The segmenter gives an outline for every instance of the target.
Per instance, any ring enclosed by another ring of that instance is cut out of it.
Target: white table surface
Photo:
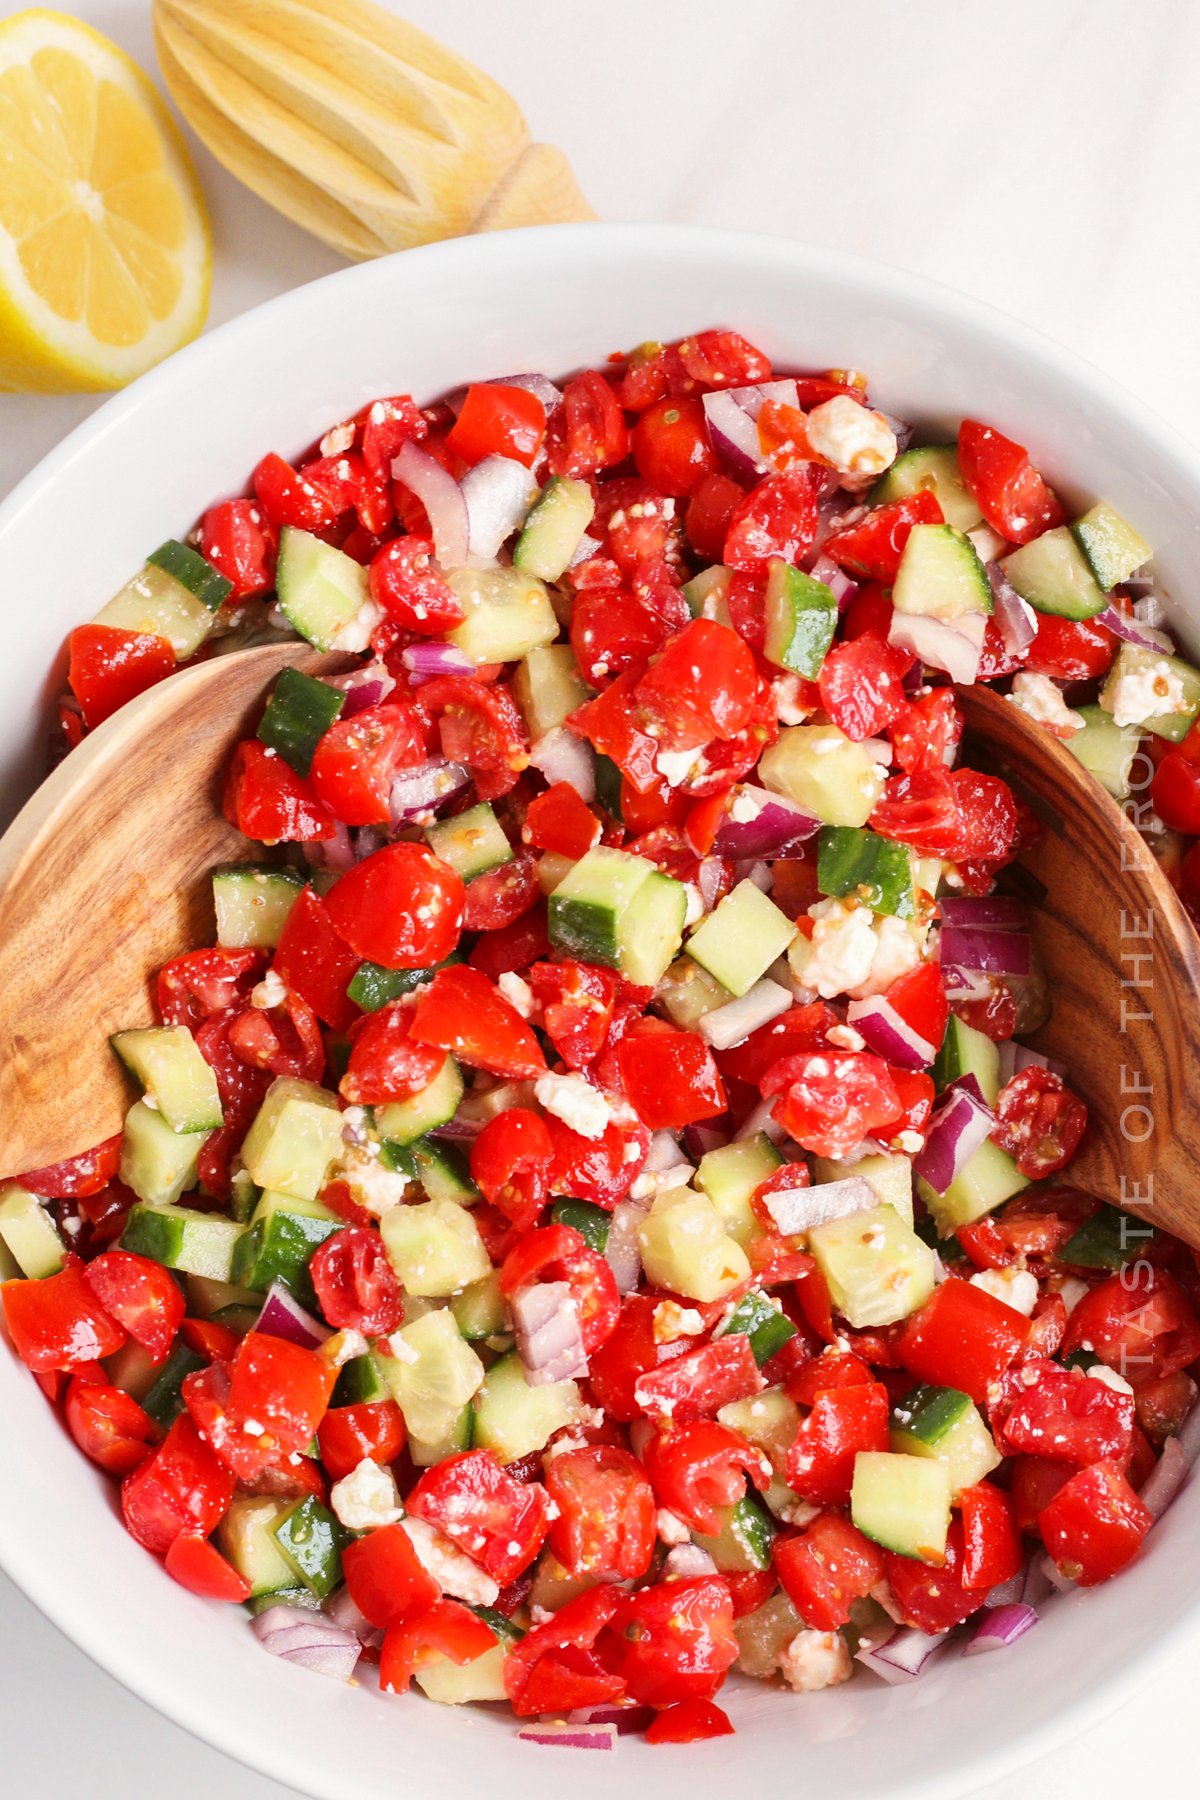
[[[519,99],[537,136],[565,148],[594,207],[605,219],[686,221],[771,231],[872,255],[971,291],[1073,345],[1200,441],[1200,358],[1193,341],[1200,300],[1200,235],[1195,228],[1194,171],[1200,158],[1200,11],[1185,0],[1002,0],[830,0],[823,6],[792,0],[423,0],[391,0],[393,7],[489,69]],[[283,1800],[286,1791],[188,1737],[100,1673],[0,1575],[0,1789],[14,1800],[34,1793],[49,1800],[129,1800],[166,1788],[176,1800]],[[1147,1780],[1190,1783],[1198,1657],[1050,1760],[985,1790],[988,1800],[1055,1792],[1066,1800],[1123,1797]],[[218,245],[211,324],[339,266],[339,258],[264,207],[195,146]],[[91,397],[0,397],[0,496],[98,402]],[[77,10],[153,69],[148,0],[77,0]]]

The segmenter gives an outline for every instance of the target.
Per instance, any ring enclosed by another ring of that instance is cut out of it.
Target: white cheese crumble
[[[409,1537],[420,1563],[438,1582],[443,1591],[471,1605],[492,1605],[498,1596],[499,1588],[497,1582],[438,1531],[423,1520],[407,1517],[402,1520],[402,1528]]]
[[[1097,1362],[1086,1370],[1086,1374],[1089,1378],[1102,1383],[1115,1392],[1132,1395],[1134,1391],[1130,1383],[1117,1371],[1102,1363]]]
[[[1090,1290],[1087,1283],[1076,1277],[1067,1277],[1062,1280],[1057,1291],[1065,1304],[1068,1318],[1074,1309]]]
[[[330,1504],[337,1518],[346,1529],[354,1531],[369,1530],[395,1523],[403,1517],[396,1485],[390,1471],[365,1457],[351,1473],[333,1485],[330,1491]]]
[[[251,992],[250,1002],[253,1007],[260,1010],[268,1010],[283,1004],[287,997],[287,988],[275,969],[271,968]]]
[[[1039,1290],[1036,1278],[1030,1271],[1013,1269],[982,1270],[970,1277],[970,1283],[1025,1316],[1031,1316],[1037,1303]]]
[[[704,1320],[698,1309],[679,1307],[677,1302],[669,1300],[656,1304],[653,1315],[653,1335],[656,1342],[661,1344],[673,1342],[683,1337],[702,1335],[705,1328]]]
[[[686,929],[697,923],[705,914],[706,908],[704,900],[699,888],[693,883],[685,883],[686,907],[684,925]]]
[[[560,1119],[579,1135],[594,1142],[602,1137],[613,1115],[605,1096],[578,1075],[563,1076],[548,1074],[538,1079],[534,1088],[535,1098],[544,1109]]]
[[[1085,722],[1082,716],[1068,707],[1058,686],[1048,677],[1037,672],[1022,671],[1014,676],[1010,699],[1013,704],[1056,736],[1067,739],[1084,727]]]
[[[525,1021],[531,1019],[535,1010],[535,998],[531,986],[514,972],[504,971],[498,976],[496,985],[506,999]]]
[[[750,822],[757,817],[762,808],[752,792],[742,788],[736,795],[730,807],[730,818],[738,822]]]
[[[688,1526],[671,1511],[661,1507],[656,1514],[656,1529],[659,1540],[670,1547],[686,1543],[690,1540],[690,1532]]]
[[[840,1048],[850,1051],[859,1051],[865,1047],[865,1039],[850,1025],[838,1025],[829,1029],[826,1035],[829,1042]]]
[[[703,754],[703,745],[693,749],[676,752],[660,751],[655,760],[655,767],[670,787],[677,787],[685,780]]]
[[[371,635],[383,617],[381,609],[368,599],[363,602],[358,612],[330,639],[329,650],[356,653],[364,651],[369,647]]]
[[[402,1330],[398,1330],[390,1335],[387,1339],[388,1346],[395,1359],[407,1364],[415,1364],[419,1359],[419,1353],[405,1338]]]
[[[920,959],[920,950],[907,924],[894,916],[880,915],[873,920],[875,947],[869,974],[855,986],[847,990],[853,998],[860,999],[884,992],[901,976],[916,966]]]
[[[823,998],[830,999],[848,991],[869,978],[876,951],[876,941],[871,914],[867,909],[830,896],[807,909],[815,924],[811,939],[796,938],[789,954],[792,971],[805,987],[813,989]]]
[[[1182,679],[1164,658],[1121,674],[1102,697],[1101,703],[1111,712],[1115,723],[1120,727],[1142,724],[1149,719],[1187,710]]]
[[[807,416],[806,429],[810,447],[843,474],[874,477],[883,473],[895,459],[898,447],[895,435],[884,416],[841,393],[813,408]]]
[[[328,1179],[344,1181],[354,1201],[375,1217],[381,1217],[403,1201],[409,1183],[402,1172],[385,1168],[379,1158],[379,1144],[356,1145],[352,1143],[346,1146],[340,1159],[330,1170]]]
[[[813,1692],[843,1683],[851,1678],[853,1667],[848,1645],[838,1632],[806,1629],[798,1633],[779,1654],[779,1667],[788,1686],[796,1692]]]
[[[349,1361],[367,1355],[369,1351],[369,1345],[365,1336],[360,1332],[352,1328],[337,1332],[320,1346],[320,1352],[335,1368],[340,1368]]]

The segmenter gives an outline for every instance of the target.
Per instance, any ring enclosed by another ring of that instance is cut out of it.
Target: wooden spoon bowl
[[[1200,937],[1145,841],[1118,805],[1066,747],[1008,701],[984,686],[958,690],[970,741],[1034,809],[1043,827],[1039,843],[1019,859],[1046,889],[1045,899],[1030,912],[1033,935],[1050,982],[1053,1016],[1032,1038],[1036,1048],[1066,1064],[1069,1084],[1089,1106],[1089,1128],[1064,1179],[1200,1246]]]
[[[137,698],[97,729],[48,777],[0,840],[0,1066],[0,1169],[12,1173],[38,1168],[88,1149],[117,1132],[135,1095],[103,1038],[124,1027],[155,1023],[151,986],[159,968],[177,954],[212,941],[211,871],[222,862],[254,860],[252,847],[220,814],[221,781],[235,743],[254,730],[265,691],[287,664],[314,675],[337,673],[347,662],[291,640],[226,654],[184,669]]]

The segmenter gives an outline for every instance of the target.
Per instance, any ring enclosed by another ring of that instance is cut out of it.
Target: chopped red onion
[[[664,1128],[653,1132],[643,1169],[647,1173],[657,1173],[680,1164],[683,1159],[679,1141],[675,1133]]]
[[[362,1646],[354,1632],[341,1628],[322,1613],[278,1605],[268,1609],[252,1621],[252,1628],[266,1650],[284,1660],[337,1680],[349,1682],[359,1658]]]
[[[736,866],[736,878],[739,883],[744,880],[749,882],[766,895],[772,891],[774,877],[770,864],[764,860],[742,860]]]
[[[1174,655],[1176,647],[1172,638],[1168,633],[1122,613],[1115,605],[1111,604],[1089,622],[1106,628],[1119,638],[1137,647],[1170,655]]]
[[[907,447],[912,438],[914,431],[914,426],[878,408],[875,409],[888,425],[892,431],[897,441],[897,451],[901,452]]]
[[[962,895],[958,896],[947,895],[939,898],[937,905],[944,923],[965,927],[985,927],[998,929],[1023,930],[1027,928],[1028,920],[1026,906],[1018,899],[1003,895],[977,896]]]
[[[697,1026],[698,1033],[716,1050],[727,1050],[743,1042],[757,1029],[791,1009],[793,1003],[791,991],[764,977],[743,995],[716,1008],[702,1017]]]
[[[962,1001],[988,999],[994,991],[993,985],[982,972],[967,970],[942,961],[941,972],[947,993]]]
[[[405,647],[402,653],[402,662],[411,675],[411,686],[418,687],[431,680],[447,676],[473,676],[477,666],[471,657],[459,648],[439,640],[420,640]]]
[[[724,1147],[727,1141],[726,1135],[715,1127],[694,1123],[684,1127],[682,1134],[682,1141],[686,1154],[697,1161],[711,1150]]]
[[[425,763],[416,768],[402,770],[394,780],[391,792],[390,805],[392,823],[397,826],[409,823],[423,814],[436,811],[471,786],[471,777],[461,764],[442,761]]]
[[[689,1542],[673,1546],[664,1560],[660,1578],[666,1580],[702,1577],[716,1572],[716,1565],[711,1555],[698,1544]]]
[[[1037,613],[1015,590],[998,563],[990,562],[985,566],[993,599],[993,615],[1006,652],[1010,657],[1022,657],[1037,635]]]
[[[1185,1419],[1178,1435],[1178,1442],[1190,1467],[1200,1456],[1200,1404],[1195,1404]]]
[[[433,456],[410,441],[404,443],[392,463],[392,476],[410,490],[422,504],[428,517],[437,558],[444,568],[458,568],[466,565],[469,546],[469,530],[467,504],[460,486]]]
[[[786,1237],[802,1235],[815,1227],[873,1208],[878,1204],[878,1195],[868,1182],[862,1178],[850,1177],[822,1184],[777,1190],[764,1196],[764,1202],[780,1234]]]
[[[526,464],[498,454],[484,458],[467,472],[460,485],[467,508],[469,559],[474,566],[490,564],[494,561],[501,546],[524,520],[538,492],[538,483]]]
[[[542,403],[548,417],[562,401],[562,392],[545,374],[538,372],[531,372],[496,378],[487,384],[521,388],[535,395]]]
[[[815,557],[807,572],[830,589],[838,603],[839,611],[844,611],[859,590],[859,584],[830,556],[822,552]]]
[[[757,384],[724,390],[753,420],[757,421],[767,400],[785,404],[799,411],[798,387],[795,378],[785,377]]]
[[[650,1206],[650,1196],[643,1202],[626,1199],[617,1203],[611,1215],[604,1256],[612,1272],[619,1293],[624,1296],[635,1291],[639,1283],[642,1270],[639,1228]]]
[[[713,449],[726,461],[735,477],[748,483],[755,483],[767,472],[756,422],[747,410],[739,404],[729,389],[705,394],[701,400]]]
[[[739,860],[786,856],[790,851],[813,836],[820,828],[820,822],[791,800],[745,783],[736,785],[713,846],[716,855]]]
[[[279,1337],[304,1348],[315,1349],[332,1335],[331,1331],[295,1300],[284,1284],[276,1279],[268,1289],[254,1330]]]
[[[940,938],[940,955],[944,962],[972,971],[1023,977],[1031,972],[1031,941],[1027,933],[980,927],[957,926],[947,923],[942,926]]]
[[[1047,1551],[1038,1560],[1040,1570],[1052,1589],[1060,1593],[1074,1592],[1077,1584],[1059,1569]]]
[[[1026,1569],[1021,1569],[1006,1581],[993,1587],[986,1596],[986,1604],[988,1608],[998,1608],[1021,1601],[1023,1597],[1026,1578]]]
[[[395,679],[383,663],[374,661],[337,678],[332,678],[329,684],[341,690],[346,696],[340,716],[344,720],[369,707],[377,705],[391,693],[396,685]]]
[[[917,1679],[932,1659],[947,1646],[948,1634],[931,1635],[906,1627],[898,1627],[885,1641],[873,1647],[863,1642],[856,1653],[856,1658],[892,1686]]]
[[[1013,1039],[1006,1039],[999,1044],[999,1070],[1001,1086],[1005,1084],[1016,1074],[1029,1067],[1041,1068],[1050,1073],[1066,1076],[1066,1065],[1048,1058],[1041,1053]]]
[[[323,1609],[325,1615],[342,1630],[352,1632],[363,1642],[375,1636],[375,1630],[356,1604],[347,1585],[342,1585],[326,1602]]]
[[[579,564],[589,559],[599,551],[602,547],[603,540],[585,533],[579,542],[568,564],[568,569],[573,569]]]
[[[353,866],[356,860],[353,843],[349,829],[340,821],[334,821],[334,836],[327,839],[308,841],[302,846],[304,855],[310,866],[341,873]]]
[[[551,1722],[542,1724],[528,1724],[519,1728],[516,1734],[518,1738],[534,1744],[593,1750],[613,1750],[616,1746],[617,1728],[611,1724],[584,1725]]]
[[[955,683],[973,685],[978,675],[987,620],[982,612],[964,614],[950,622],[923,615],[894,612],[888,634],[888,643],[912,653],[923,664],[945,671]]]
[[[656,1716],[652,1708],[635,1704],[619,1705],[608,1704],[577,1709],[567,1714],[568,1722],[573,1725],[613,1725],[619,1735],[643,1731]]]
[[[909,1069],[925,1068],[934,1061],[938,1049],[908,1024],[883,993],[860,1000],[851,1001],[847,1009],[847,1022],[857,1030],[870,1048],[890,1062]]]
[[[530,755],[530,764],[539,770],[550,784],[565,781],[589,804],[595,799],[595,755],[590,744],[562,726],[545,733],[533,746]]]
[[[861,740],[861,747],[875,762],[886,765],[890,765],[894,754],[893,747],[887,739],[882,737],[872,737]]]
[[[913,1162],[914,1171],[939,1194],[944,1194],[972,1156],[988,1138],[994,1121],[991,1111],[963,1087],[955,1086],[950,1090],[930,1121],[926,1143]]]
[[[787,1134],[785,1128],[774,1118],[774,1095],[759,1102],[746,1117],[735,1135],[734,1141],[742,1141],[763,1132],[775,1144],[781,1143]]]
[[[726,873],[723,859],[720,855],[705,857],[700,863],[696,878],[696,885],[706,911],[711,911],[716,904]]]
[[[1041,1555],[1031,1555],[1026,1566],[1020,1598],[1026,1604],[1036,1607],[1041,1605],[1054,1588],[1046,1573],[1044,1566],[1046,1559]]]
[[[1039,1616],[1033,1606],[1019,1602],[987,1609],[978,1616],[978,1625],[968,1644],[964,1647],[963,1654],[969,1656],[1009,1647],[1036,1624]]]
[[[1150,1476],[1139,1491],[1139,1497],[1154,1519],[1160,1518],[1186,1481],[1189,1473],[1189,1463],[1177,1437],[1169,1437],[1165,1442],[1161,1455]]]
[[[530,1386],[552,1384],[586,1374],[588,1365],[582,1338],[577,1302],[568,1282],[535,1282],[513,1295],[510,1302],[515,1327],[518,1352]]]

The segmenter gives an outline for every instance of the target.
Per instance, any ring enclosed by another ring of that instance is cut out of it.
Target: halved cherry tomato
[[[963,1539],[963,1560],[960,1578],[964,1589],[986,1591],[1014,1577],[1021,1570],[1023,1555],[1010,1498],[991,1483],[983,1481],[962,1490],[956,1499],[961,1512]]]
[[[172,673],[176,666],[176,657],[170,641],[158,635],[98,624],[77,627],[69,636],[69,664],[68,679],[89,730],[95,729],[125,704]]]
[[[410,1034],[416,1011],[416,1002],[411,998],[396,1001],[367,1016],[353,1032],[349,1060],[338,1090],[350,1103],[374,1105],[401,1102],[424,1090],[439,1075],[446,1061],[446,1052],[422,1042]]]
[[[1114,1463],[1101,1461],[1075,1474],[1039,1514],[1039,1528],[1047,1549],[1061,1572],[1082,1587],[1095,1585],[1122,1570],[1137,1554],[1152,1523],[1152,1516]]]
[[[822,1157],[841,1158],[873,1130],[895,1118],[901,1109],[900,1097],[886,1062],[871,1053],[836,1050],[786,1057],[765,1073],[760,1084],[764,1097],[780,1094],[775,1113],[789,1134],[805,1148]]]
[[[349,826],[383,825],[390,817],[389,803],[396,770],[417,765],[426,759],[422,733],[412,709],[402,703],[386,702],[334,721],[324,733],[313,754],[310,778],[319,800],[338,819]]]
[[[499,1075],[517,1079],[535,1079],[546,1071],[545,1060],[533,1030],[486,976],[466,964],[443,969],[419,992],[411,1033],[416,1042],[433,1045],[453,1054],[457,1059]]]
[[[641,716],[661,745],[674,752],[698,748],[716,739],[731,739],[744,729],[750,719],[757,688],[757,671],[749,648],[729,627],[712,620],[696,619],[670,638],[634,691]]]
[[[393,539],[383,546],[371,561],[368,578],[370,595],[375,604],[406,630],[422,635],[436,635],[452,630],[463,622],[466,615],[461,600],[450,586],[436,563],[432,541],[419,535]]]
[[[1089,1344],[1101,1362],[1134,1379],[1167,1375],[1188,1367],[1200,1357],[1200,1322],[1179,1283],[1167,1272],[1139,1259],[1093,1288],[1072,1310],[1062,1348],[1067,1354]]]
[[[711,562],[717,562],[721,559],[731,518],[745,495],[744,488],[724,473],[717,472],[705,476],[692,492],[685,516],[685,526],[688,537],[697,555]]]
[[[357,1331],[369,1336],[387,1336],[399,1327],[404,1313],[402,1290],[378,1232],[349,1226],[325,1239],[313,1256],[308,1267],[320,1309],[327,1323],[336,1329]]]
[[[603,1256],[589,1248],[579,1231],[556,1223],[527,1233],[506,1257],[500,1271],[500,1289],[507,1297],[537,1280],[566,1281],[574,1297],[585,1354],[589,1355],[603,1344],[617,1326],[621,1305],[613,1273]]]
[[[960,424],[958,439],[958,465],[964,481],[979,506],[989,526],[1011,542],[1024,543],[1062,522],[1062,507],[1031,462],[1027,450],[990,427],[968,418]]]
[[[688,1743],[733,1734],[734,1728],[727,1714],[710,1700],[691,1699],[676,1702],[661,1710],[645,1733],[645,1741],[651,1744],[670,1743]]]
[[[92,1259],[84,1268],[84,1278],[106,1313],[147,1350],[155,1364],[164,1360],[176,1336],[185,1311],[185,1296],[167,1268],[141,1255],[114,1248]]]
[[[787,1595],[810,1628],[825,1631],[835,1630],[849,1621],[853,1603],[869,1594],[884,1578],[883,1552],[837,1512],[821,1513],[803,1532],[781,1532],[772,1545],[772,1560]]]
[[[645,1470],[660,1504],[698,1533],[712,1536],[722,1529],[719,1509],[733,1505],[743,1496],[748,1478],[760,1492],[766,1490],[774,1475],[767,1457],[737,1433],[713,1421],[672,1424],[667,1431],[651,1438],[642,1453]]]
[[[656,1545],[656,1508],[653,1490],[641,1465],[629,1452],[614,1445],[595,1445],[558,1452],[546,1462],[545,1489],[559,1510],[550,1527],[550,1546],[570,1575],[597,1581],[639,1580],[648,1572]]]
[[[221,503],[209,509],[202,520],[200,546],[202,553],[233,585],[228,602],[234,604],[251,597],[270,592],[274,585],[277,533],[269,528],[262,512],[255,500],[243,497]]]
[[[234,1478],[219,1461],[186,1412],[174,1421],[162,1445],[136,1470],[125,1477],[120,1495],[127,1530],[146,1548],[164,1557],[179,1536],[186,1533],[207,1538],[227,1511],[234,1495]]]
[[[759,1393],[765,1385],[747,1335],[733,1331],[709,1343],[698,1346],[644,1373],[635,1384],[634,1398],[648,1416],[668,1419],[683,1424],[714,1415],[721,1407]]]
[[[252,989],[261,978],[266,966],[265,954],[259,950],[200,949],[183,954],[164,965],[157,978],[156,1001],[160,1018],[165,1025],[185,1024],[194,1028],[209,1018],[230,1008],[240,1009],[247,1004]]]
[[[592,1062],[602,1051],[613,1015],[620,978],[607,968],[572,961],[534,963],[527,977],[543,1008],[543,1026],[565,1064],[580,1070]]]
[[[1036,635],[1025,653],[1026,666],[1031,670],[1059,680],[1076,681],[1094,679],[1106,673],[1115,658],[1118,642],[1115,634],[1095,620],[1071,620],[1055,614],[1038,613]]]
[[[344,873],[327,896],[327,908],[336,931],[360,955],[390,968],[425,968],[444,961],[457,944],[464,902],[463,884],[457,872],[420,844],[400,842],[385,846]]]
[[[1085,1105],[1068,1089],[1060,1076],[1033,1064],[1014,1075],[1001,1090],[995,1107],[996,1121],[990,1136],[1015,1159],[1018,1171],[1030,1179],[1039,1179],[1060,1171],[1072,1157],[1086,1129],[1088,1115]]]
[[[298,472],[276,453],[269,453],[255,466],[252,481],[258,503],[267,519],[275,526],[287,526],[318,534],[334,523],[342,507],[330,488],[307,478],[303,472]]]
[[[455,1600],[442,1598],[426,1611],[388,1628],[380,1653],[380,1689],[387,1693],[406,1692],[415,1669],[445,1658],[458,1666],[469,1664],[496,1646],[497,1638],[491,1627],[466,1606]]]
[[[722,560],[731,568],[761,574],[770,560],[777,557],[794,564],[815,539],[818,521],[817,484],[809,464],[787,472],[767,477],[748,493],[731,515],[727,529]]]
[[[588,370],[575,377],[564,386],[562,401],[549,420],[546,432],[547,460],[552,473],[576,477],[585,476],[623,461],[629,450],[629,434],[619,404],[611,386],[598,371]]]
[[[520,852],[507,863],[473,878],[466,887],[464,905],[464,928],[471,931],[495,931],[513,925],[536,905],[541,896],[536,859],[527,852]]]
[[[249,1007],[231,1020],[227,1030],[227,1040],[234,1053],[252,1068],[266,1070],[276,1076],[318,1081],[325,1068],[325,1050],[318,1020],[312,1009],[298,993],[288,992],[280,1004],[267,1008]]]
[[[848,1504],[856,1456],[861,1451],[887,1451],[890,1405],[887,1390],[875,1381],[867,1385],[844,1386],[815,1394],[811,1410],[802,1421],[787,1456],[787,1481],[797,1494],[823,1505]]]
[[[428,1610],[441,1598],[438,1584],[421,1563],[407,1533],[397,1523],[376,1529],[348,1543],[342,1552],[343,1571],[352,1600],[371,1625],[384,1631]]]
[[[661,1582],[621,1597],[617,1627],[622,1642],[621,1671],[629,1695],[635,1700],[661,1707],[678,1700],[711,1699],[740,1651],[733,1627],[733,1609],[728,1589],[716,1574],[689,1579]]]
[[[547,931],[545,903],[535,901],[534,906],[511,923],[482,933],[471,950],[469,960],[471,965],[494,981],[504,973],[524,971],[538,959],[549,954],[551,948]]]
[[[537,395],[523,388],[493,382],[469,385],[456,421],[446,438],[446,448],[470,466],[492,455],[499,455],[532,466],[546,431],[546,409]]]
[[[15,1279],[0,1285],[0,1300],[10,1338],[19,1358],[35,1373],[74,1369],[79,1365],[98,1361],[119,1349],[126,1340],[126,1330],[109,1315],[86,1280],[85,1267],[76,1257],[69,1257],[61,1271],[37,1280]]]
[[[524,721],[508,688],[502,684],[484,685],[481,681],[458,676],[443,676],[426,683],[420,690],[421,706],[438,718],[441,749],[448,760],[465,764],[472,770],[478,798],[492,800],[510,791],[529,762]]]
[[[932,1563],[888,1551],[884,1552],[887,1578],[903,1621],[916,1629],[929,1633],[940,1632],[962,1622],[985,1604],[986,1592],[964,1586],[964,1546],[962,1521],[957,1517],[952,1519],[946,1541],[944,1561]]]
[[[902,679],[912,661],[908,653],[894,648],[869,632],[851,641],[833,645],[822,663],[818,683],[822,705],[832,722],[854,742],[880,735],[907,705]]]
[[[652,403],[641,416],[632,433],[631,448],[640,473],[660,494],[683,497],[692,495],[707,476],[717,472],[718,460],[710,440],[703,407],[699,400],[668,398]]]
[[[599,1585],[568,1601],[548,1619],[533,1627],[510,1649],[504,1661],[503,1679],[512,1709],[518,1718],[560,1712],[613,1700],[624,1693],[624,1680],[605,1666],[593,1646],[617,1613],[622,1595],[614,1587]]]
[[[964,1280],[952,1278],[941,1283],[929,1301],[905,1322],[899,1345],[904,1366],[926,1382],[959,1388],[979,1404],[986,1402],[989,1388],[1000,1381],[1005,1371],[1026,1346],[1029,1333],[1028,1321],[1012,1308]]]
[[[522,831],[523,840],[537,849],[551,851],[578,861],[600,838],[600,822],[574,787],[566,781],[559,781],[531,802]]]
[[[643,1124],[650,1129],[675,1129],[725,1111],[727,1100],[726,1091],[709,1046],[699,1034],[668,1028],[662,1030],[638,1029],[629,1032],[621,1039],[616,1052],[626,1096]]]
[[[423,1473],[406,1500],[406,1511],[437,1528],[502,1586],[514,1580],[535,1560],[545,1541],[552,1517],[546,1491],[539,1483],[518,1481],[487,1449],[476,1449],[446,1458]]]
[[[251,1587],[249,1580],[232,1566],[205,1537],[194,1533],[182,1532],[173,1541],[166,1553],[165,1566],[168,1574],[189,1591],[202,1597],[228,1603],[243,1603],[250,1597]]]
[[[92,1149],[73,1157],[14,1177],[18,1184],[40,1197],[48,1199],[67,1199],[82,1198],[100,1194],[116,1176],[124,1134],[119,1133]]]
[[[825,541],[823,551],[842,567],[859,576],[889,584],[893,582],[898,570],[902,552],[914,525],[943,522],[943,512],[932,491],[922,490],[897,501],[874,507],[858,522],[833,532]]]
[[[358,1007],[347,997],[347,988],[361,959],[334,928],[326,903],[310,885],[300,891],[287,916],[274,958],[274,969],[286,988],[299,995],[323,1022],[338,1031],[344,1030],[358,1015]]]
[[[317,1432],[321,1459],[333,1481],[341,1480],[367,1459],[385,1466],[393,1462],[403,1451],[408,1438],[403,1415],[393,1400],[382,1400],[332,1408],[325,1413]]]
[[[70,1381],[65,1398],[65,1417],[72,1438],[86,1456],[108,1472],[122,1477],[139,1468],[151,1453],[151,1447],[159,1438],[159,1428],[132,1397],[116,1387],[75,1375]]]
[[[335,821],[309,782],[255,738],[240,742],[229,765],[222,804],[225,819],[245,836],[265,843],[322,841],[335,836]]]
[[[610,1211],[627,1193],[644,1168],[649,1149],[650,1133],[644,1126],[609,1123],[600,1139],[589,1139],[575,1132],[561,1120],[551,1116],[546,1121],[554,1147],[555,1157],[551,1180],[552,1192],[589,1201]]]
[[[534,1224],[549,1195],[549,1179],[554,1157],[552,1140],[543,1118],[527,1108],[511,1107],[489,1120],[471,1146],[470,1163],[472,1178],[490,1203],[498,1207],[518,1229],[527,1230]]]

